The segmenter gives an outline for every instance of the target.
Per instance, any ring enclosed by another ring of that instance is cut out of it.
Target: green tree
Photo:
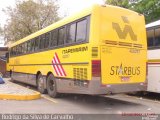
[[[147,23],[160,19],[160,1],[158,0],[137,0],[136,2],[132,3],[132,5],[131,9],[144,15],[146,20],[146,24]]]
[[[106,4],[108,4],[122,7],[130,9],[142,14],[145,16],[146,22],[147,23],[154,21],[160,18],[160,1],[158,0],[106,0]]]
[[[10,41],[15,41],[27,36],[28,35],[41,29],[59,20],[58,14],[58,10],[59,8],[56,1],[54,0],[20,0],[16,2],[16,4],[15,8],[13,8],[9,7],[4,10],[3,10],[9,17],[6,24],[4,26],[3,30],[3,35],[6,43]]]
[[[127,8],[129,7],[129,0],[106,0],[106,2],[104,3],[111,5],[122,7]]]

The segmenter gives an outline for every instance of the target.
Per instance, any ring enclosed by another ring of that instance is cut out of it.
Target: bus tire
[[[37,88],[39,92],[43,94],[47,93],[47,89],[46,91],[44,84],[44,80],[42,74],[40,73],[37,78]]]
[[[53,75],[51,73],[47,78],[47,89],[49,96],[54,98],[59,97],[59,92],[58,94],[57,89],[56,80],[55,80]]]

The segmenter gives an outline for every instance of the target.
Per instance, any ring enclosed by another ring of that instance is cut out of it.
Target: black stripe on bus
[[[55,76],[53,77],[57,79],[69,80],[73,81],[78,80],[83,81],[87,81],[89,80],[84,80],[72,78],[61,77]],[[13,75],[14,73],[17,74],[22,74],[25,75],[23,74],[28,75],[35,75],[37,74],[30,73],[26,73],[13,71],[12,72]],[[47,75],[42,75],[43,77],[47,77]],[[11,71],[6,71],[9,73]],[[53,74],[53,73],[52,72],[52,74]],[[21,81],[20,80],[20,82],[21,82]]]
[[[71,65],[75,64],[73,65],[78,64],[89,64],[89,62],[75,62],[77,63],[74,62],[72,63],[67,63],[53,64],[13,64],[15,65],[12,64],[8,66],[36,66],[49,65]]]

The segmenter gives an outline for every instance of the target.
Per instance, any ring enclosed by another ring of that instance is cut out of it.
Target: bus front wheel
[[[53,75],[51,74],[50,74],[47,79],[47,89],[49,96],[53,97],[54,98],[58,97],[59,96],[59,92],[58,94],[57,89],[56,80],[55,80]]]

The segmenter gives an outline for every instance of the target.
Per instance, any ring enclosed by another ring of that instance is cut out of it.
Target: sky
[[[67,15],[71,15],[79,11],[92,5],[97,3],[99,4],[103,4],[104,2],[104,0],[58,0],[58,1],[60,8],[59,12],[61,16]],[[15,3],[16,0],[2,0],[4,1],[0,3],[0,25],[3,26],[5,24],[7,17],[4,13],[3,11],[2,13],[2,9],[4,9],[8,6],[10,6],[14,7]]]
[[[83,9],[91,6],[92,5],[97,3],[98,4],[103,4],[104,2],[104,0],[58,0],[60,5],[60,14],[65,14],[70,15],[75,13]]]
[[[75,13],[80,11],[81,10],[91,6],[94,4],[104,4],[104,0],[58,0],[59,6],[60,7],[59,12],[60,16],[69,15],[75,14]],[[0,7],[0,26],[2,26],[6,23],[7,17],[3,11],[2,13],[2,10],[9,6],[14,7],[15,5],[15,1],[17,0],[3,0],[3,3],[1,0]],[[3,46],[3,40],[4,39],[0,38],[0,46]]]

